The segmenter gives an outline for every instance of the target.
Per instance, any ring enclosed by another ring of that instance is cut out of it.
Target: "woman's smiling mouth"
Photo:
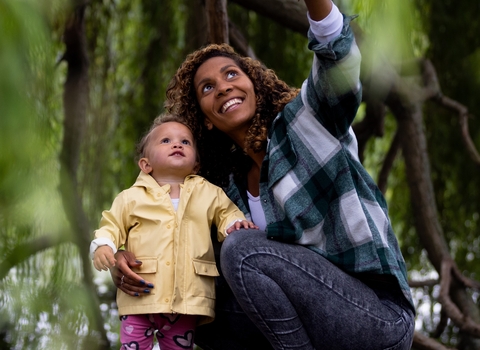
[[[243,102],[244,101],[239,98],[234,98],[228,101],[223,105],[221,109],[221,113],[225,113],[229,108],[235,105],[242,104]]]

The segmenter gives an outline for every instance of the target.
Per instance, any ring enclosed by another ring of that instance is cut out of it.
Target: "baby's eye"
[[[169,143],[170,141],[170,139],[168,138],[163,138],[165,139],[161,139],[160,143]]]
[[[182,140],[182,144],[186,145],[190,145],[191,143],[189,140],[185,139],[186,140]]]

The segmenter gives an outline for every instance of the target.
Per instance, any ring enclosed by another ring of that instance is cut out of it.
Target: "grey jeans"
[[[399,350],[410,349],[413,340],[414,324],[414,312],[396,283],[378,283],[367,278],[358,279],[346,273],[318,254],[302,246],[269,240],[264,233],[257,230],[240,230],[229,235],[224,242],[220,254],[221,269],[238,302],[246,314],[264,335],[275,349],[328,349],[371,350],[380,349]],[[232,325],[242,327],[242,324]],[[261,347],[249,347],[253,349]]]

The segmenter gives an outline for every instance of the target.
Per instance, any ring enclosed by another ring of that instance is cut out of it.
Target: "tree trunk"
[[[423,78],[423,86],[404,83],[398,75],[389,95],[385,101],[397,120],[398,127],[406,169],[407,181],[409,186],[412,209],[414,215],[416,231],[430,261],[439,274],[441,279],[448,279],[449,283],[441,289],[439,300],[444,311],[461,330],[468,328],[462,335],[465,345],[464,350],[480,349],[480,339],[476,339],[480,331],[480,321],[478,309],[462,282],[462,277],[456,272],[438,215],[430,169],[430,161],[428,156],[427,143],[423,123],[423,104],[431,97],[438,96],[441,92],[435,72],[429,61],[424,60],[420,62],[420,73]],[[445,263],[452,264],[452,268],[444,269]],[[452,276],[457,278],[451,280]]]
[[[226,6],[226,0],[206,0],[206,7],[208,34],[208,39],[209,43],[214,43],[218,44],[225,43],[229,44],[229,37],[228,18]]]
[[[84,135],[88,105],[89,90],[88,85],[88,69],[89,63],[87,55],[84,19],[84,15],[87,4],[83,2],[78,4],[66,26],[64,33],[64,40],[66,51],[63,57],[68,66],[67,77],[65,82],[63,99],[64,105],[64,132],[62,148],[60,155],[61,170],[60,189],[65,210],[73,231],[74,240],[79,250],[82,263],[85,290],[90,301],[91,308],[86,313],[90,324],[91,334],[84,345],[84,349],[105,349],[110,346],[104,328],[104,322],[100,312],[99,304],[93,283],[92,266],[88,254],[90,242],[90,226],[82,206],[82,202],[78,188],[78,178],[77,174],[80,157],[81,145]]]

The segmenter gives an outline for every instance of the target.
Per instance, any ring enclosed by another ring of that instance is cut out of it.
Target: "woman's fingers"
[[[150,282],[146,281],[141,277],[132,271],[131,267],[140,267],[142,263],[138,261],[133,253],[125,251],[120,251],[115,254],[117,261],[116,266],[110,270],[115,285],[125,293],[134,296],[150,295],[150,289],[154,287]]]
[[[149,295],[153,286],[154,285],[148,284],[144,281],[142,280],[138,281],[137,279],[130,279],[125,275],[124,274],[123,279],[124,280],[120,279],[120,284],[119,289],[128,294],[134,296],[140,296]]]

